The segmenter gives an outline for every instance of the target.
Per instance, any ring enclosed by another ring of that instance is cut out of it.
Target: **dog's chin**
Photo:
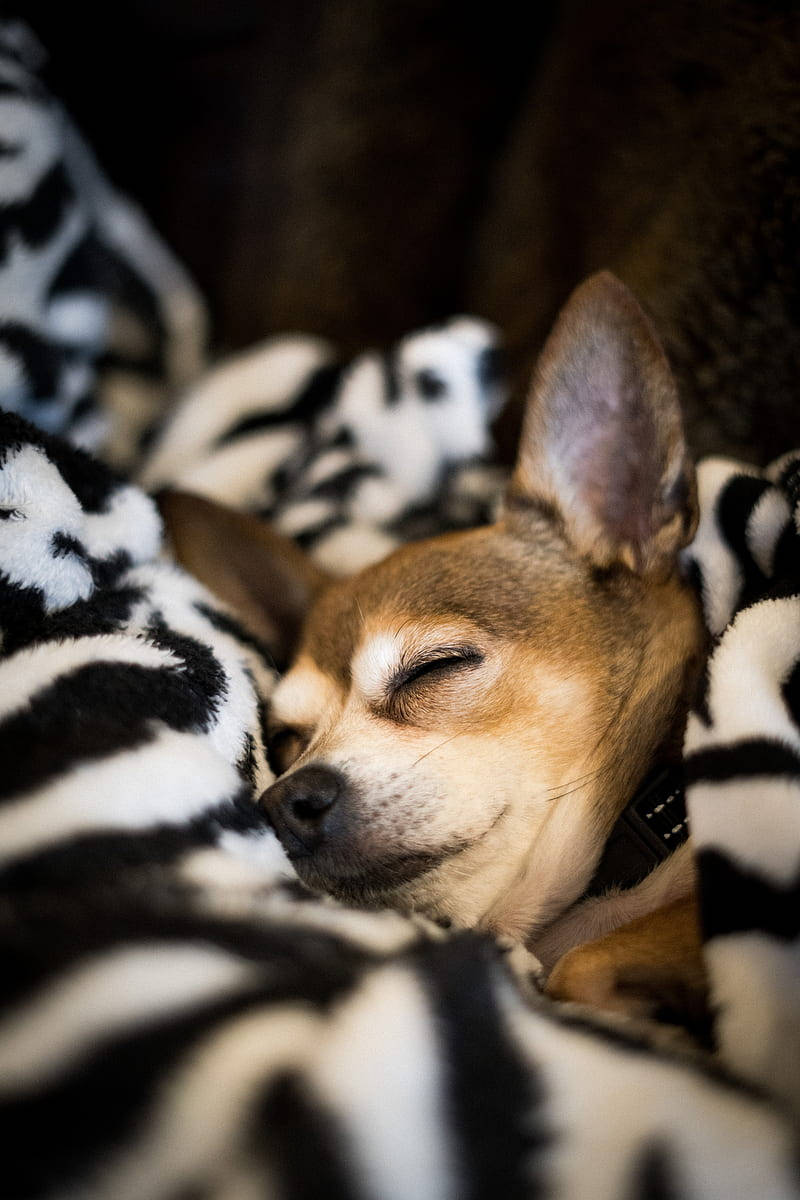
[[[292,857],[292,863],[300,879],[312,889],[326,892],[338,899],[359,906],[377,906],[416,907],[412,899],[417,890],[424,891],[425,878],[464,847],[460,846],[435,851],[413,852],[380,860],[352,859],[335,859],[331,856],[314,854]]]

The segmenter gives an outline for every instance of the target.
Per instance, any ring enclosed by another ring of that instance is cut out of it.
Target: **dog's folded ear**
[[[602,568],[622,563],[636,573],[659,577],[671,571],[678,550],[692,538],[697,520],[695,476],[684,438],[676,385],[653,326],[628,289],[608,271],[590,277],[570,297],[540,355],[527,404],[517,464],[508,494],[508,513],[530,504],[557,517],[577,552]]]
[[[165,490],[157,498],[174,555],[179,562],[234,610],[248,630],[266,644],[279,667],[286,664],[295,648],[306,613],[314,597],[328,583],[328,578],[296,544],[256,517],[241,513],[203,497],[185,492]]]

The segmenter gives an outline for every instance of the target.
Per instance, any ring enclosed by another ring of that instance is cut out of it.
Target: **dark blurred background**
[[[463,305],[466,241],[484,201],[489,170],[552,23],[554,4],[526,5],[500,0],[491,7],[424,0],[119,0],[101,5],[31,0],[22,11],[51,55],[45,78],[71,109],[113,179],[143,203],[161,232],[191,269],[211,303],[217,337],[229,347],[245,344],[275,329],[297,328],[330,335],[352,347],[389,338]]]
[[[796,442],[796,390],[800,353],[800,4],[794,0],[558,0],[467,5],[444,0],[120,0],[99,4],[24,0],[20,9],[51,54],[46,80],[68,105],[115,182],[140,200],[163,235],[188,265],[210,302],[218,350],[236,348],[275,331],[300,330],[331,336],[349,353],[457,311],[471,311],[500,323],[514,379],[521,385],[559,305],[589,271],[610,266],[632,287],[656,321],[680,383],[694,447],[762,458]],[[508,444],[514,441],[514,418],[504,425]]]

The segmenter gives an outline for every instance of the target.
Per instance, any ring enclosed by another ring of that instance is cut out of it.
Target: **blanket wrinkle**
[[[169,395],[195,378],[206,364],[206,317],[204,304],[184,269],[161,243],[135,205],[112,187],[58,101],[46,91],[37,74],[47,56],[22,22],[0,21],[0,272],[0,406],[32,420],[43,430],[67,436],[75,444],[102,452],[118,466],[131,467],[142,438],[161,416]]]
[[[700,574],[709,629],[719,635],[708,665],[702,715],[692,714],[686,731],[687,806],[699,871],[702,922],[720,1052],[738,1073],[776,1094],[800,1117],[800,923],[797,918],[800,889],[800,707],[797,684],[800,673],[800,511],[796,491],[800,453],[786,455],[760,477],[717,459],[700,464],[700,493],[707,492],[709,476],[718,484],[703,510],[698,538],[687,554]],[[738,568],[717,591],[711,581],[720,578],[720,560],[736,557]]]

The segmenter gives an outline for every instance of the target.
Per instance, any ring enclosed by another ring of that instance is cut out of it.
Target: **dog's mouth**
[[[435,851],[413,852],[381,860],[357,864],[351,859],[347,862],[326,861],[327,854],[289,855],[300,878],[310,887],[324,891],[342,900],[360,904],[381,901],[389,894],[435,870],[448,860],[467,849],[474,843],[470,839]]]
[[[309,853],[286,850],[299,876],[309,887],[327,892],[339,899],[361,905],[386,903],[389,896],[433,873],[447,862],[464,853],[483,840],[505,815],[507,808],[503,807],[486,830],[474,836],[457,838],[434,849],[411,851],[382,858],[375,858],[328,848]]]
[[[405,838],[398,837],[397,822],[371,821],[369,807],[343,773],[322,763],[310,763],[281,777],[263,794],[261,802],[269,820],[302,881],[310,887],[357,904],[414,904],[422,892],[431,888],[418,882],[482,841],[505,815],[507,804],[492,815],[483,830],[451,830],[439,844],[425,845],[424,827],[405,829]]]

